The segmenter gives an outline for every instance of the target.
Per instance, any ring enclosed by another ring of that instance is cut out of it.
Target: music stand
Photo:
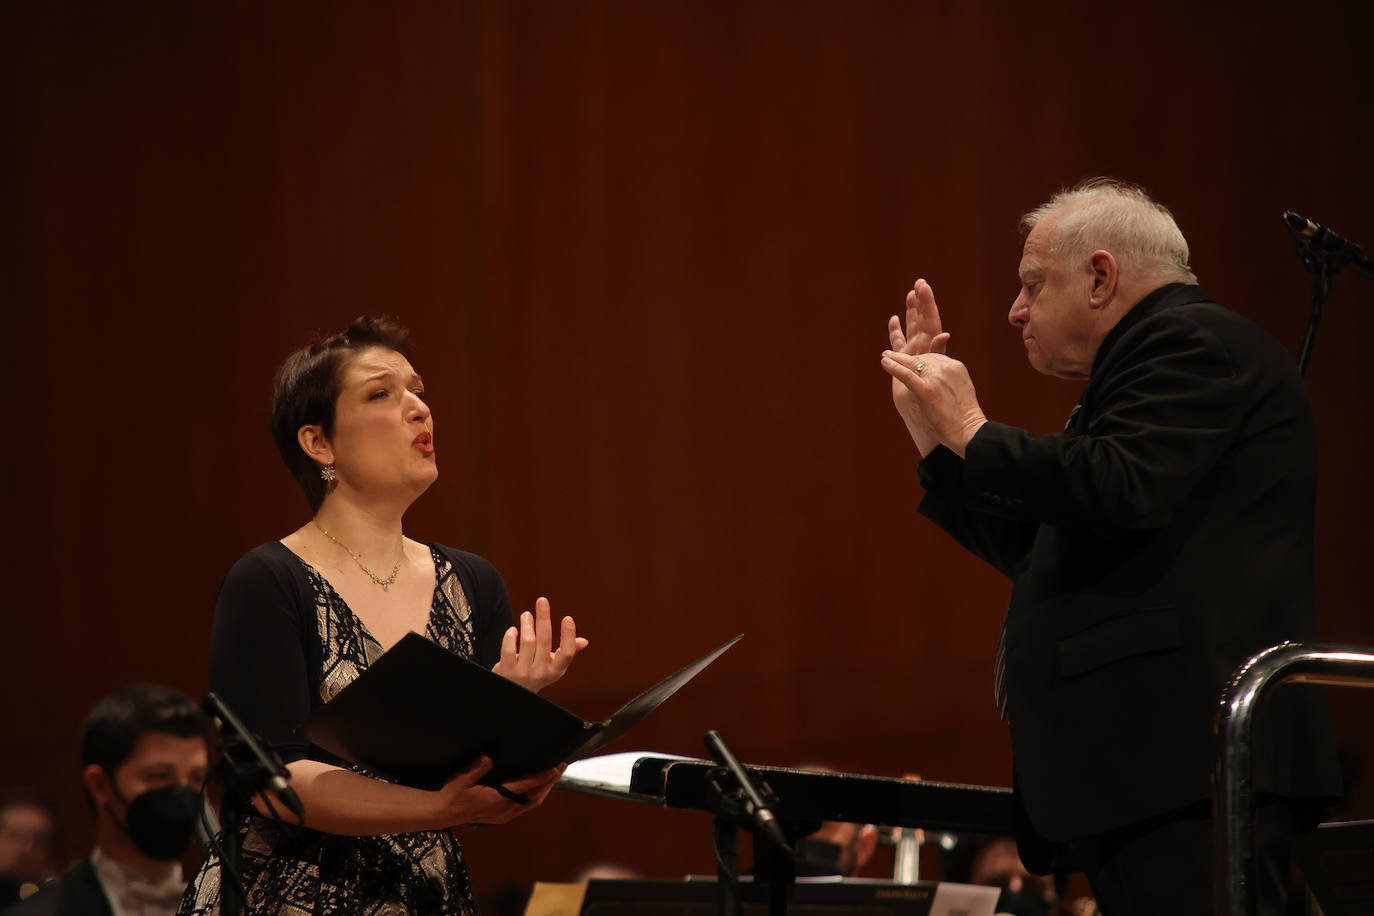
[[[1374,820],[1326,823],[1294,841],[1294,857],[1301,868],[1311,891],[1325,916],[1364,916],[1374,912]]]

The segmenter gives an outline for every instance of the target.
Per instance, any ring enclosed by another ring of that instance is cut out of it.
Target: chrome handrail
[[[1217,916],[1253,916],[1256,907],[1253,838],[1254,800],[1252,748],[1255,707],[1273,688],[1290,682],[1339,686],[1374,687],[1374,654],[1348,646],[1305,646],[1299,643],[1288,642],[1263,650],[1236,670],[1223,692],[1215,726],[1218,748],[1213,778],[1214,880],[1214,903]]]

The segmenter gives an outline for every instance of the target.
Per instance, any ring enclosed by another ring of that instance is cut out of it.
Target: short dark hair
[[[300,446],[297,435],[302,426],[320,424],[327,439],[332,436],[341,377],[344,369],[360,351],[375,347],[388,348],[410,359],[409,330],[392,316],[360,316],[341,332],[294,351],[283,362],[275,377],[271,416],[272,435],[283,460],[304,491],[312,510],[318,510],[327,492],[327,486],[316,463],[308,457]]]
[[[154,684],[140,683],[123,688],[101,699],[87,717],[82,740],[82,766],[96,764],[112,775],[131,755],[140,737],[149,731],[187,738],[199,737],[208,741],[208,719],[189,697],[172,687]]]

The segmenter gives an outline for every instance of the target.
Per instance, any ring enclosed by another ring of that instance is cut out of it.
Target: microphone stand
[[[1299,374],[1304,376],[1312,353],[1323,306],[1330,294],[1330,279],[1333,272],[1329,267],[1328,261],[1324,258],[1311,256],[1310,250],[1304,251],[1303,246],[1298,245],[1307,269],[1314,274],[1314,284],[1311,298],[1312,306],[1298,361]]]
[[[237,916],[247,907],[246,890],[238,868],[241,843],[239,827],[255,809],[251,800],[253,795],[261,793],[270,810],[277,814],[267,793],[275,794],[287,808],[303,819],[303,808],[295,792],[287,784],[289,773],[275,752],[261,745],[252,731],[247,728],[220,697],[211,691],[201,705],[221,738],[221,754],[217,769],[224,788],[222,824],[227,825],[220,833],[220,841],[211,840],[220,855],[221,867],[220,895],[221,903],[220,912],[226,916]]]
[[[742,916],[742,903],[740,898],[737,827],[747,820],[742,797],[738,789],[729,791],[723,786],[725,771],[718,769],[710,772],[706,777],[707,793],[707,808],[713,816],[712,842],[717,862],[717,902],[716,913],[720,916]]]
[[[1357,246],[1349,243],[1322,227],[1291,211],[1286,211],[1283,218],[1286,226],[1294,238],[1296,249],[1306,269],[1314,275],[1311,312],[1298,359],[1299,374],[1304,375],[1310,360],[1323,307],[1330,294],[1331,279],[1343,268],[1354,265],[1374,276],[1374,262]]]
[[[770,812],[778,807],[778,799],[766,782],[741,766],[718,732],[711,731],[704,742],[720,766],[707,774],[707,809],[713,816],[713,842],[718,868],[717,915],[722,916],[742,916],[741,888],[738,876],[738,828],[745,825],[753,834],[754,868],[755,878],[769,885],[770,916],[785,916],[789,897],[796,878],[795,845],[797,837],[796,825],[768,819],[768,829],[762,826],[756,813],[761,807]]]

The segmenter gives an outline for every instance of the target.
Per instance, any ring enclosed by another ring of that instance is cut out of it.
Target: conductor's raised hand
[[[497,824],[507,822],[541,804],[566,769],[565,763],[544,772],[502,783],[507,795],[492,787],[478,784],[493,766],[492,760],[485,754],[450,778],[436,793],[440,809],[439,819],[443,826],[460,826],[474,824]]]
[[[926,280],[918,279],[906,296],[905,319],[905,329],[900,317],[894,314],[889,320],[889,334],[891,349],[913,355],[928,352],[944,353],[950,335],[943,330],[939,312],[932,288]]]
[[[939,442],[963,458],[967,444],[987,420],[980,407],[972,381],[964,364],[943,354],[931,353],[911,355],[890,349],[883,354],[882,366],[893,377],[894,385],[901,384],[919,404],[921,411]]]
[[[500,660],[491,670],[536,692],[560,679],[567,671],[578,651],[588,648],[588,640],[577,635],[575,622],[571,616],[562,617],[558,645],[554,647],[549,601],[545,597],[537,598],[534,612],[523,612],[518,627],[509,627],[503,639]]]
[[[920,278],[906,295],[905,326],[901,317],[893,314],[888,324],[890,350],[897,353],[912,356],[930,352],[945,353],[950,334],[943,330],[939,312],[930,283]],[[938,443],[933,427],[923,412],[921,403],[907,386],[894,376],[892,383],[892,397],[894,405],[921,453],[928,454]]]
[[[943,330],[938,308],[930,285],[925,279],[918,279],[906,296],[905,327],[899,316],[893,315],[889,320],[889,342],[891,350],[908,355],[918,355],[931,352],[944,354],[951,335]],[[911,405],[910,392],[894,378],[893,397],[899,412]]]

